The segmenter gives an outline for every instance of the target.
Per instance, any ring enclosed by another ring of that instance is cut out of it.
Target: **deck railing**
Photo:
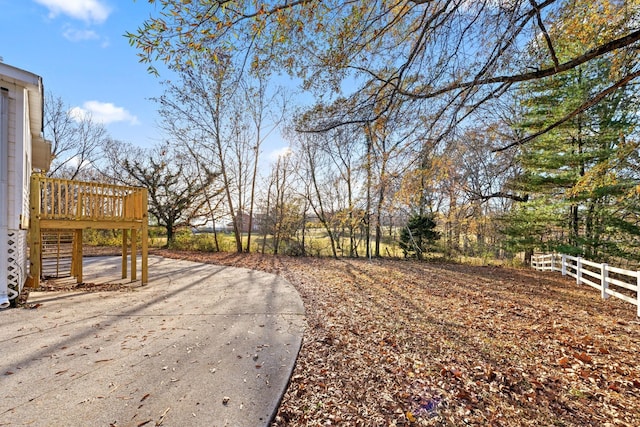
[[[82,234],[84,229],[118,229],[122,231],[122,278],[127,278],[127,255],[131,253],[131,279],[136,280],[137,233],[140,231],[142,259],[142,283],[146,284],[148,280],[147,246],[148,229],[147,192],[146,188],[52,178],[48,178],[40,174],[35,174],[31,176],[30,213],[30,262],[33,285],[38,287],[42,266],[42,234],[48,230],[73,230],[74,237],[71,272],[80,283],[82,279]],[[127,252],[129,240],[131,251]]]
[[[37,176],[35,180],[36,188],[31,188],[40,196],[39,211],[33,212],[39,215],[41,220],[96,220],[119,221],[140,221],[146,213],[143,208],[146,197],[146,189],[137,187],[122,186],[92,182],[86,182]]]

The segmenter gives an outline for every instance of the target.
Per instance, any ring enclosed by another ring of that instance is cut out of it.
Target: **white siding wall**
[[[4,308],[8,303],[7,273],[8,269],[8,253],[9,249],[8,240],[8,223],[7,219],[8,215],[8,177],[6,171],[8,164],[8,92],[3,90],[0,93],[0,307]]]
[[[8,229],[13,230],[18,229],[15,216],[17,203],[19,199],[16,197],[17,165],[18,164],[17,153],[21,153],[20,149],[22,144],[18,143],[18,135],[16,123],[17,117],[17,105],[23,102],[18,103],[16,95],[21,92],[16,93],[15,87],[9,87],[9,104],[8,127],[8,217]]]
[[[28,93],[27,89],[23,89],[23,110],[23,136],[20,140],[23,145],[18,153],[22,156],[19,163],[21,170],[17,171],[17,177],[22,177],[22,183],[15,183],[19,185],[17,199],[22,201],[21,206],[19,206],[16,218],[18,221],[18,229],[27,229],[30,209],[29,205],[30,201],[30,182],[32,151],[32,135],[30,125],[30,114],[29,110]]]
[[[6,210],[3,214],[7,219],[6,223],[7,229],[3,230],[5,234],[6,246],[2,248],[3,270],[8,272],[6,277],[9,288],[17,291],[21,291],[27,276],[28,261],[27,250],[27,232],[29,208],[29,182],[31,166],[30,162],[31,154],[31,137],[28,104],[28,91],[24,88],[3,82],[2,86],[9,89],[8,97],[7,132],[7,159],[3,166],[7,166]]]
[[[0,278],[0,305],[5,306],[9,304],[7,297],[14,298],[21,291],[28,273],[27,252],[27,233],[29,214],[29,189],[32,159],[32,140],[31,125],[37,126],[41,125],[42,81],[40,77],[26,71],[0,63],[0,87],[6,89],[2,91],[3,111],[0,166],[0,185]],[[37,136],[41,129],[33,129]],[[29,112],[30,105],[36,110]]]
[[[32,151],[32,136],[30,126],[28,92],[27,88],[22,88],[18,97],[16,115],[22,113],[22,126],[15,125],[16,129],[21,135],[16,134],[16,141],[21,141],[16,146],[16,209],[14,219],[16,228],[14,229],[15,243],[15,251],[11,257],[13,261],[13,272],[19,292],[21,292],[26,280],[28,272],[27,239],[28,218],[30,210],[30,187],[30,180]]]

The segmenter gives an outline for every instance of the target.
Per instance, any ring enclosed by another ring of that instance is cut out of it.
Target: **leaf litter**
[[[255,254],[198,253],[158,250],[154,252],[163,256],[261,270],[283,276],[298,290],[305,304],[308,327],[291,381],[272,426],[317,425],[378,426],[457,426],[461,425],[504,426],[635,426],[640,424],[640,329],[634,306],[616,299],[601,300],[596,292],[556,273],[543,273],[530,270],[388,260],[294,258]]]

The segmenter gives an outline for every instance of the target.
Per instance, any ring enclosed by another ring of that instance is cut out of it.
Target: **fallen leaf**
[[[581,352],[583,353],[578,353],[574,354],[574,357],[579,360],[585,363],[592,363],[592,358],[585,352]]]
[[[200,253],[180,252],[180,258],[263,271],[285,278],[299,293],[305,306],[307,326],[291,382],[274,419],[273,427],[308,425],[353,425],[362,420],[365,409],[367,425],[439,425],[516,426],[526,424],[545,426],[555,418],[568,425],[602,425],[602,420],[610,420],[613,425],[640,425],[640,372],[633,356],[640,353],[640,340],[636,326],[618,326],[615,322],[635,316],[634,306],[614,300],[598,305],[597,316],[592,308],[599,295],[556,273],[537,273],[528,269],[482,268],[467,265],[402,260],[305,257],[276,257],[259,254]],[[162,250],[159,255],[177,257],[175,252]],[[240,408],[240,402],[229,403],[224,409]],[[252,357],[256,351],[243,353],[243,360]],[[408,411],[417,421],[411,423]]]
[[[416,420],[416,419],[412,412],[408,411],[407,413],[406,411],[406,417],[408,421],[412,423],[417,421]]]
[[[608,389],[611,390],[618,392],[620,392],[620,388],[618,384],[614,383],[610,383],[612,384],[609,384]]]

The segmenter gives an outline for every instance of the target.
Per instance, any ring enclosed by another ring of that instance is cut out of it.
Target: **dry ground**
[[[554,273],[541,273],[530,270],[424,263],[396,260],[368,260],[277,257],[257,254],[197,253],[154,250],[156,255],[262,270],[283,276],[295,286],[305,303],[308,325],[294,374],[273,426],[379,426],[402,425],[457,426],[640,426],[640,329],[635,306],[612,298],[603,302],[596,290]]]
[[[309,326],[292,380],[277,415],[274,426],[329,425],[376,426],[400,425],[579,426],[640,426],[640,325],[633,305],[612,298],[603,302],[595,289],[578,285],[559,274],[502,268],[420,263],[411,261],[292,258],[245,254],[203,254],[157,251],[160,255],[262,270],[282,275],[298,289],[304,302]]]

